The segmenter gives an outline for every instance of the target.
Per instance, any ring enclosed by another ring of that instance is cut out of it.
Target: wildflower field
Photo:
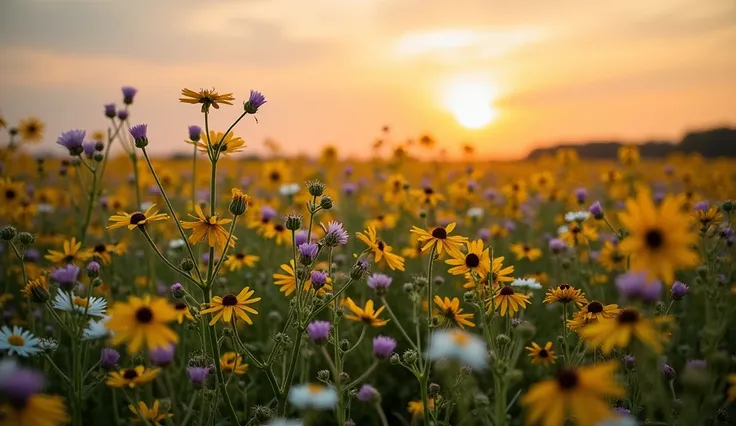
[[[574,150],[559,150],[554,157],[508,163],[475,161],[472,145],[464,147],[467,161],[418,161],[414,154],[438,149],[435,140],[427,134],[410,146],[376,141],[374,159],[343,161],[338,147],[325,147],[318,159],[279,157],[246,160],[248,132],[268,103],[256,90],[245,98],[210,90],[182,90],[180,101],[201,110],[201,122],[182,128],[181,141],[191,156],[173,158],[151,157],[146,126],[156,126],[155,117],[135,116],[135,89],[124,86],[122,100],[99,109],[100,132],[73,129],[58,136],[56,156],[33,156],[27,147],[45,136],[42,119],[2,120],[1,230],[0,425],[28,426],[121,424],[170,425],[444,425],[545,426],[734,425],[736,392],[736,294],[734,262],[735,162],[676,155],[663,160],[641,159],[635,146],[622,147],[617,162],[579,160]],[[209,118],[214,114],[233,118],[230,128],[211,128]]]

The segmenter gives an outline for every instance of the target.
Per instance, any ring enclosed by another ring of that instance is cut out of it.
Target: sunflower
[[[79,243],[74,237],[70,240],[63,241],[63,251],[49,250],[45,258],[50,261],[56,263],[79,263],[87,261],[93,257],[93,251],[90,249],[81,249],[82,245],[81,240]]]
[[[532,342],[530,346],[525,347],[529,352],[528,356],[531,357],[532,364],[543,364],[548,367],[550,364],[554,364],[557,357],[552,349],[553,345],[551,341],[548,341],[544,347],[539,346],[536,342]]]
[[[263,234],[265,238],[271,239],[275,239],[276,245],[282,245],[291,243],[290,233],[282,223],[271,222],[264,230]]]
[[[68,424],[71,420],[63,398],[59,396],[42,394],[36,394],[19,401],[15,400],[4,404],[0,404],[0,425],[41,426],[52,426],[64,424]]]
[[[221,368],[223,372],[229,373],[233,373],[237,375],[242,375],[246,373],[248,369],[248,364],[243,362],[243,357],[235,352],[226,352],[221,356],[220,363]]]
[[[448,321],[463,329],[464,329],[466,325],[470,327],[475,327],[475,324],[468,319],[473,319],[474,315],[471,313],[462,314],[463,310],[459,305],[459,299],[454,297],[451,301],[447,296],[443,299],[438,296],[435,296],[434,301],[439,308],[446,321]]]
[[[259,314],[256,310],[248,306],[261,300],[260,296],[256,298],[251,298],[255,291],[246,286],[242,289],[238,295],[228,294],[222,297],[218,296],[213,297],[209,307],[199,312],[202,314],[216,313],[208,324],[211,326],[221,319],[227,324],[236,317],[241,319],[251,326],[253,323],[248,313],[255,315]]]
[[[214,88],[210,90],[206,89],[200,89],[199,93],[190,89],[184,88],[181,93],[183,97],[178,100],[183,103],[196,104],[201,103],[202,105],[201,112],[205,113],[209,111],[210,105],[216,109],[219,109],[219,103],[228,105],[232,105],[231,101],[234,100],[232,93],[219,94]]]
[[[566,284],[562,284],[555,288],[548,289],[545,296],[544,302],[549,304],[557,302],[565,304],[570,303],[574,303],[579,308],[588,303],[588,302],[581,290]]]
[[[155,204],[153,204],[144,212],[135,212],[131,214],[124,212],[118,212],[118,214],[110,217],[108,221],[115,222],[111,225],[107,226],[108,230],[116,229],[126,227],[130,230],[137,228],[144,229],[145,224],[157,221],[168,220],[169,216],[163,213],[159,213],[155,208]]]
[[[287,297],[291,295],[296,289],[296,278],[294,265],[294,261],[290,260],[289,264],[282,264],[281,269],[287,274],[275,273],[271,276],[274,278],[274,285],[280,286],[279,291],[283,293]],[[321,295],[332,291],[332,279],[328,276],[327,282],[323,287],[318,290],[317,294]],[[312,284],[311,279],[307,279],[303,287],[306,292],[312,288]]]
[[[231,272],[240,270],[243,268],[253,268],[258,261],[261,260],[259,256],[252,255],[248,255],[244,252],[240,252],[228,256],[224,262],[224,266]]]
[[[137,409],[132,403],[128,405],[129,410],[137,417],[131,419],[132,422],[136,422],[143,420],[156,426],[161,426],[164,420],[173,416],[173,414],[168,414],[164,411],[160,411],[160,407],[159,400],[155,400],[150,408],[143,401],[139,401]]]
[[[392,247],[387,244],[382,240],[377,237],[375,228],[369,227],[364,232],[366,233],[358,232],[355,235],[368,246],[372,250],[376,263],[378,263],[383,259],[385,260],[387,265],[393,270],[397,270],[404,271],[404,258],[396,254],[392,253]]]
[[[182,324],[185,318],[190,321],[194,321],[194,318],[190,311],[189,307],[185,302],[180,300],[175,303],[174,307],[176,311],[176,320],[178,324]]]
[[[426,230],[413,226],[410,232],[417,234],[419,242],[424,244],[421,250],[425,251],[433,247],[439,255],[444,251],[449,254],[462,255],[461,250],[461,245],[467,243],[468,238],[460,236],[448,236],[456,228],[456,223],[452,222],[445,227],[441,226],[434,227],[432,230]]]
[[[610,361],[591,366],[583,366],[576,368],[564,368],[558,371],[555,378],[542,381],[531,386],[529,390],[520,400],[521,404],[527,408],[526,419],[526,424],[531,424],[545,426],[563,426],[568,416],[572,419],[577,426],[585,426],[598,424],[602,420],[616,416],[607,403],[607,398],[622,398],[625,394],[624,389],[615,382],[613,376],[618,364],[614,361]]]
[[[147,295],[142,298],[135,296],[130,296],[127,303],[123,302],[116,302],[109,311],[110,318],[106,323],[107,328],[113,333],[112,344],[118,345],[124,342],[128,344],[128,351],[132,354],[136,353],[144,343],[150,349],[166,347],[179,341],[177,334],[165,324],[177,319],[177,310],[164,298],[154,297]]]
[[[619,213],[619,218],[624,227],[628,230],[628,236],[619,244],[622,252],[631,256],[631,270],[647,271],[651,276],[660,278],[667,283],[674,282],[674,269],[685,269],[696,266],[699,261],[698,254],[691,248],[697,241],[697,234],[691,229],[689,218],[680,211],[677,199],[671,196],[666,197],[659,207],[655,206],[648,191],[640,191],[636,199],[629,199],[626,203],[627,211]]]
[[[134,388],[149,383],[155,379],[160,370],[159,368],[149,369],[142,365],[135,366],[136,367],[109,373],[106,383],[108,386],[118,388]]]
[[[529,302],[529,296],[522,294],[515,293],[514,289],[510,286],[505,286],[498,290],[492,298],[486,301],[486,303],[489,307],[495,305],[495,309],[500,309],[500,315],[505,316],[508,310],[509,316],[513,315],[520,309],[524,309]]]
[[[602,352],[607,355],[615,348],[627,348],[633,336],[659,354],[663,348],[663,335],[658,326],[670,321],[671,317],[661,316],[653,320],[646,318],[636,308],[625,308],[620,310],[615,318],[600,320],[596,323],[588,325],[580,331],[580,336],[587,341],[594,348],[600,347]]]
[[[624,270],[626,257],[620,250],[617,244],[610,241],[606,241],[600,250],[599,254],[598,261],[607,271]]]
[[[45,126],[43,122],[38,119],[34,117],[31,117],[20,121],[18,128],[19,133],[22,141],[32,143],[37,143],[43,140],[43,134]]]
[[[241,138],[234,135],[232,131],[225,134],[221,132],[216,132],[210,129],[209,133],[209,137],[203,132],[200,140],[195,143],[199,149],[200,152],[209,152],[210,150],[217,155],[217,153],[228,154],[239,152],[245,148],[245,141]]]
[[[519,243],[511,245],[511,250],[515,255],[518,260],[527,259],[530,261],[534,261],[542,257],[542,252],[539,248],[535,248],[525,243]]]
[[[444,262],[454,266],[447,271],[453,275],[462,275],[467,273],[474,272],[481,276],[485,276],[489,271],[490,265],[489,248],[484,248],[483,240],[479,240],[466,242],[467,254],[464,254],[458,251],[450,253],[452,257]]]
[[[354,315],[347,314],[344,318],[351,320],[364,323],[366,325],[377,327],[383,326],[387,324],[389,320],[382,320],[378,318],[379,314],[386,308],[383,306],[374,311],[374,303],[371,299],[367,301],[364,309],[355,304],[353,300],[348,297],[346,300],[347,307]]]
[[[233,219],[220,219],[217,215],[205,216],[200,206],[197,204],[195,207],[196,216],[190,214],[190,216],[196,219],[195,221],[181,221],[183,229],[193,229],[192,233],[188,239],[191,244],[196,244],[207,238],[207,244],[211,247],[215,247],[218,251],[223,249],[228,241],[229,233],[222,225],[231,223]],[[237,237],[233,235],[230,239],[228,246],[234,248]]]

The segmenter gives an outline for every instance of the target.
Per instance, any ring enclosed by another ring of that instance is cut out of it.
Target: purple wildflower
[[[72,264],[69,264],[64,267],[55,269],[51,272],[50,277],[54,281],[59,285],[62,290],[66,291],[70,291],[76,284],[77,280],[80,270],[80,268]]]
[[[78,156],[84,151],[83,147],[83,143],[86,135],[86,131],[78,129],[72,130],[62,133],[57,140],[57,144],[61,145],[65,147],[69,150],[69,154],[73,156]]]
[[[37,372],[29,369],[21,368],[11,365],[10,368],[4,367],[0,379],[0,391],[4,396],[8,398],[9,402],[21,404],[25,403],[29,397],[42,391],[44,386],[44,378],[43,374]]]
[[[127,110],[123,109],[117,112],[117,116],[120,121],[124,121],[129,117],[129,113]]]
[[[96,142],[94,141],[87,141],[82,144],[82,148],[84,153],[88,158],[92,158],[96,151]]]
[[[251,114],[256,114],[258,110],[261,106],[267,102],[265,97],[260,91],[251,90],[249,98],[244,104],[244,109],[246,113]]]
[[[277,213],[276,212],[272,207],[268,206],[262,206],[261,209],[261,219],[264,223],[271,220],[275,217]]]
[[[588,193],[587,189],[583,187],[580,187],[575,190],[575,196],[578,203],[579,204],[584,204],[587,198]]]
[[[185,290],[182,284],[180,283],[174,283],[170,288],[171,293],[174,298],[181,299],[185,294]]]
[[[344,228],[342,223],[334,221],[330,221],[325,231],[325,235],[324,239],[326,245],[332,247],[345,245],[347,243],[349,234]]]
[[[357,185],[353,182],[347,182],[343,184],[342,189],[343,193],[348,196],[350,196],[354,194],[357,190]]]
[[[517,226],[515,222],[511,220],[506,220],[504,223],[504,227],[510,232],[512,232],[516,230]]]
[[[604,216],[604,212],[600,202],[598,201],[597,201],[590,205],[588,210],[591,215],[596,219],[601,220]]]
[[[100,271],[101,267],[99,263],[95,261],[92,261],[87,264],[86,269],[87,276],[93,278],[98,276]]]
[[[204,385],[206,381],[209,374],[209,367],[203,367],[191,366],[187,368],[187,374],[191,383],[200,386]]]
[[[367,285],[372,289],[378,292],[378,291],[385,292],[392,283],[392,278],[384,274],[380,273],[375,273],[367,278]]]
[[[23,257],[24,261],[31,262],[35,262],[39,260],[41,256],[39,251],[34,248],[30,247],[26,249],[26,250]]]
[[[139,124],[131,127],[129,131],[135,142],[136,146],[140,148],[144,147],[148,144],[147,133],[147,124]]]
[[[486,228],[483,228],[479,229],[476,235],[478,239],[480,239],[484,242],[488,242],[490,239],[491,233],[490,235],[490,230]]]
[[[623,363],[626,367],[630,369],[634,368],[636,360],[636,358],[632,355],[627,355],[622,358]]]
[[[163,367],[167,366],[172,363],[173,359],[174,359],[175,347],[172,343],[167,346],[163,346],[152,349],[149,352],[150,359],[152,364]]]
[[[196,125],[190,125],[188,128],[189,136],[190,140],[194,142],[198,142],[199,141],[201,137],[202,129],[200,126]]]
[[[303,244],[307,243],[308,231],[304,230],[300,230],[295,232],[295,243],[298,247]]]
[[[678,301],[683,299],[689,292],[689,287],[685,284],[679,281],[675,281],[671,288],[671,295],[672,299]]]
[[[698,211],[705,212],[709,210],[709,205],[708,201],[699,201],[701,202],[697,202],[694,206],[694,211]]]
[[[137,93],[137,89],[134,88],[130,86],[125,86],[121,88],[123,95],[123,102],[127,105],[129,105],[133,103],[133,99],[136,93]]]
[[[324,343],[328,338],[331,328],[331,323],[327,321],[314,321],[307,325],[307,333],[310,339],[316,343]]]
[[[317,255],[319,250],[319,246],[314,243],[304,243],[298,246],[298,251],[300,255],[300,261],[304,264],[310,264],[314,259]]]
[[[557,254],[564,252],[567,248],[567,246],[565,242],[561,239],[557,238],[554,238],[549,241],[549,248],[552,253]]]
[[[676,376],[676,372],[674,368],[669,365],[670,364],[663,363],[661,367],[661,372],[664,377],[671,380],[672,379]]]
[[[100,360],[100,364],[103,368],[108,369],[114,368],[119,361],[120,355],[118,351],[114,349],[110,348],[103,348],[101,351]]]
[[[312,283],[312,287],[316,290],[320,289],[326,284],[328,276],[327,272],[321,271],[313,271],[310,275],[310,279]]]
[[[631,414],[631,412],[630,410],[623,407],[615,407],[614,410],[615,413],[622,416],[626,416]]]
[[[697,360],[691,360],[687,362],[685,368],[688,369],[699,369],[703,370],[707,368],[707,363],[705,360],[699,359],[695,359]]]
[[[105,104],[104,107],[104,113],[107,118],[114,118],[116,114],[116,107],[114,103],[109,103],[111,104]]]
[[[368,384],[363,384],[356,395],[358,400],[362,402],[369,402],[373,401],[379,397],[379,392],[372,386]]]
[[[659,300],[662,288],[662,283],[658,280],[650,280],[645,272],[630,272],[616,277],[616,285],[621,295],[627,299],[640,299],[647,302],[655,302]]]
[[[373,340],[373,357],[380,358],[384,359],[390,357],[396,347],[397,343],[395,339],[389,337],[383,336],[376,336]]]

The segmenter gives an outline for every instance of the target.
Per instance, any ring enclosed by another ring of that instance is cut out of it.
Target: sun
[[[497,95],[495,89],[489,84],[470,80],[460,79],[453,82],[446,87],[444,103],[446,108],[452,113],[458,123],[462,126],[469,129],[479,129],[484,127],[497,118],[498,112],[492,104]]]

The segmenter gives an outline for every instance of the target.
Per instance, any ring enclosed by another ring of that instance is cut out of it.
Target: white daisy
[[[300,185],[296,183],[292,183],[288,184],[285,184],[280,187],[279,191],[282,196],[292,196],[297,193],[300,189]]]
[[[557,230],[557,234],[560,235],[567,233],[569,231],[569,227],[565,225],[561,225],[563,226],[559,226]]]
[[[467,214],[470,218],[480,218],[484,215],[484,210],[480,207],[473,207],[468,209]]]
[[[12,330],[8,326],[3,326],[0,330],[0,351],[8,351],[9,355],[17,355],[21,357],[28,357],[29,355],[33,355],[41,351],[39,344],[39,339],[34,336],[31,332],[15,325]]]
[[[575,212],[570,212],[566,213],[564,217],[567,222],[582,222],[589,218],[590,214],[588,211],[577,211]]]
[[[144,201],[146,202],[142,202],[140,206],[140,211],[145,211],[150,207],[151,207],[153,203],[149,201]]]
[[[292,387],[289,393],[289,402],[294,406],[299,409],[332,410],[336,404],[338,400],[337,394],[334,388],[317,384],[303,384]]]
[[[447,359],[452,359],[456,360],[462,364],[478,370],[485,368],[487,361],[488,354],[485,342],[477,336],[463,331],[459,329],[451,329],[434,331],[429,348],[427,352],[427,357],[432,360]]]
[[[37,206],[37,211],[40,213],[53,213],[55,209],[54,209],[53,205],[45,203],[39,203]]]
[[[74,312],[84,314],[86,309],[87,315],[94,317],[104,317],[107,306],[107,303],[105,299],[100,297],[81,298],[62,291],[59,291],[54,299],[53,306],[56,309],[68,312]]]
[[[542,288],[542,285],[537,281],[531,278],[516,278],[510,285],[513,287],[523,288],[527,288],[531,290],[538,290]]]
[[[103,316],[102,320],[97,321],[93,320],[90,320],[88,326],[84,329],[83,334],[83,340],[93,340],[105,338],[111,335],[110,331],[106,328],[105,324],[109,318],[109,316]]]

